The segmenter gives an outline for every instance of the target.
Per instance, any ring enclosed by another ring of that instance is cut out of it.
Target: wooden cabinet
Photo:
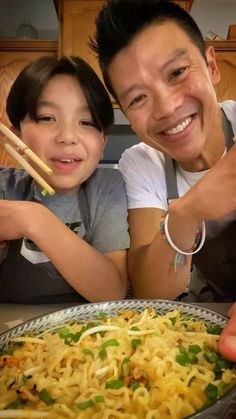
[[[59,0],[58,5],[59,25],[60,29],[59,40],[59,55],[78,55],[85,59],[95,70],[101,79],[102,78],[97,59],[94,53],[90,49],[88,45],[90,36],[92,36],[95,32],[95,20],[99,11],[105,2],[105,0]]]
[[[192,3],[193,5],[193,0],[173,0],[173,2],[179,5],[185,10],[189,12],[191,9]]]
[[[59,55],[78,55],[85,59],[95,70],[98,75],[102,79],[101,73],[97,59],[94,53],[90,49],[88,45],[90,37],[94,35],[95,31],[95,20],[98,13],[102,7],[106,2],[106,0],[54,0],[55,5],[59,18],[59,26],[60,30],[59,35]],[[194,0],[177,0],[173,2],[177,3],[187,11],[189,11]]]
[[[216,92],[217,96],[219,102],[228,99],[236,100],[236,40],[229,40],[225,41],[216,41],[209,43],[214,46],[216,57],[217,64],[219,68],[221,75],[221,79],[219,83],[215,87]]]
[[[58,52],[58,45],[57,41],[39,40],[0,40],[0,82],[1,86],[0,93],[0,113],[2,116],[2,120],[8,127],[10,124],[5,111],[6,105],[6,99],[13,82],[21,70],[29,63],[35,59],[43,55],[53,55],[57,56]],[[0,166],[17,166],[17,164],[5,151],[1,146],[0,148]]]

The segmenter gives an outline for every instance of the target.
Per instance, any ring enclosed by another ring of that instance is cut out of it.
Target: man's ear
[[[214,48],[213,46],[209,46],[206,50],[206,58],[207,60],[209,73],[213,84],[217,84],[220,80],[221,78],[219,69],[216,62],[216,58]]]

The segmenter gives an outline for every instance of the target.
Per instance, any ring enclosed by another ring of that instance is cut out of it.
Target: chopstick
[[[45,173],[50,174],[52,173],[52,169],[47,166],[28,146],[19,138],[6,126],[0,121],[0,131],[10,140],[21,150],[42,169]]]
[[[38,165],[42,170],[48,174],[52,174],[52,169],[48,166],[19,138],[7,127],[0,121],[0,131],[11,141],[26,155]],[[45,191],[52,195],[56,193],[54,190],[37,172],[24,158],[17,150],[13,148],[10,144],[6,143],[4,146],[5,150],[29,173],[42,187]]]
[[[55,192],[53,188],[44,180],[28,162],[9,144],[6,143],[4,146],[5,150],[29,173],[42,187],[44,189],[51,195],[55,194]]]

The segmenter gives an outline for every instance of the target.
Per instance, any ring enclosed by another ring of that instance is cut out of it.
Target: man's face
[[[177,161],[187,164],[210,152],[214,145],[213,138],[219,134],[221,124],[220,111],[217,102],[213,84],[219,81],[220,76],[215,61],[214,52],[211,46],[206,52],[208,65],[197,48],[183,30],[171,20],[162,24],[154,24],[140,32],[129,45],[118,53],[109,66],[109,74],[112,85],[115,91],[122,109],[129,120],[133,129],[144,142],[157,149],[168,154]]]

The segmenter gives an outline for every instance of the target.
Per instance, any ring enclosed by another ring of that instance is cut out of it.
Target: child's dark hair
[[[105,83],[108,89],[116,99],[117,99],[109,78],[108,69],[111,62],[118,52],[128,45],[139,32],[154,23],[161,24],[167,21],[173,21],[184,31],[200,51],[205,60],[205,45],[203,37],[196,23],[190,15],[182,8],[173,2],[166,0],[108,0],[101,10],[96,20],[96,32],[93,38],[90,39],[90,47],[98,56]]]
[[[37,121],[37,107],[38,101],[43,89],[51,78],[58,74],[65,74],[76,78],[85,96],[94,123],[97,129],[106,133],[114,121],[114,114],[112,104],[109,96],[103,84],[89,64],[79,57],[70,56],[59,59],[48,56],[44,56],[27,65],[18,76],[12,86],[7,99],[7,104],[6,108],[8,116],[13,126],[19,129],[21,120],[22,121],[28,113],[31,119]]]

